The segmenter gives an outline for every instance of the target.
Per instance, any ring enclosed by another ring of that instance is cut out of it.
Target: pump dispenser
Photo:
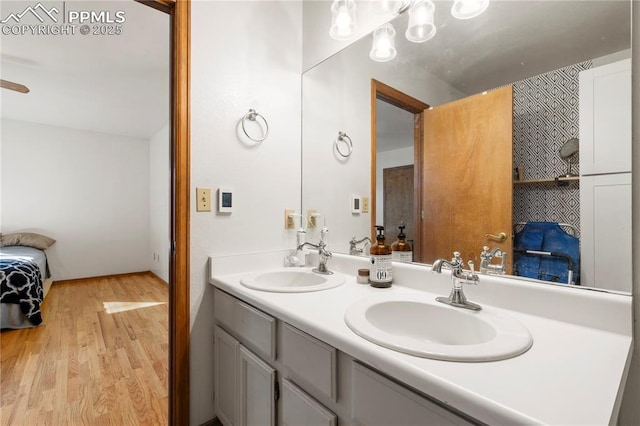
[[[413,261],[413,254],[412,247],[410,243],[406,241],[406,236],[404,233],[405,226],[403,222],[399,227],[400,231],[398,235],[398,239],[391,245],[392,255],[392,260],[395,261],[409,263]]]
[[[370,247],[370,268],[369,281],[371,286],[381,288],[386,288],[392,286],[392,252],[391,247],[385,244],[384,226],[376,226],[377,232],[376,243]]]

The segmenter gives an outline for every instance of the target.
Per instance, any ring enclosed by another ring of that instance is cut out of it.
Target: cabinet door
[[[214,333],[214,389],[215,395],[214,408],[217,416],[224,426],[230,426],[236,425],[237,413],[238,387],[237,389],[238,378],[238,374],[237,370],[240,344],[237,340],[216,325]]]
[[[581,72],[579,79],[580,106],[579,104],[580,174],[584,175],[625,172],[631,172],[631,61],[628,59]]]
[[[282,379],[281,412],[281,426],[335,426],[337,423],[337,419],[334,413],[333,413],[317,402],[303,391],[288,380]]]
[[[631,173],[582,177],[580,184],[581,251],[581,285],[586,286],[631,292],[632,279],[631,261]]]
[[[356,425],[379,426],[412,426],[419,425],[460,426],[473,424],[468,421],[445,409],[433,402],[405,388],[356,362],[353,362],[353,394],[352,417]]]
[[[239,356],[239,410],[238,425],[243,426],[275,426],[275,387],[276,371],[246,348],[241,345]]]

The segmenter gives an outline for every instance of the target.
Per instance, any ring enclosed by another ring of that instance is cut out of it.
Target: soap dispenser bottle
[[[370,268],[369,281],[371,286],[379,288],[386,288],[392,286],[392,254],[391,247],[385,244],[384,226],[376,226],[377,232],[376,243],[370,247]]]
[[[405,226],[403,222],[399,227],[400,231],[398,235],[398,239],[391,245],[392,255],[392,260],[395,261],[409,263],[413,261],[413,254],[412,247],[410,243],[406,241],[406,236],[404,233]]]

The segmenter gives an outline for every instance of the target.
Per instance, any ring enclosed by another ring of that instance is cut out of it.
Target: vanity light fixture
[[[391,23],[387,23],[376,29],[373,33],[373,41],[371,50],[369,55],[372,60],[379,62],[386,62],[395,58],[397,54],[395,47],[395,30]]]
[[[430,0],[416,2],[409,10],[409,20],[407,29],[405,35],[408,41],[415,43],[422,43],[434,37],[437,30],[434,21],[435,4]]]
[[[413,0],[374,0],[370,2],[370,9],[373,13],[378,15],[389,14],[398,14],[406,8]]]
[[[355,0],[334,0],[331,7],[331,16],[332,14],[331,27],[329,33],[332,38],[338,40],[346,40],[354,36],[356,29],[356,5]]]
[[[454,0],[454,3],[452,7],[451,12],[452,16],[458,19],[470,19],[478,16],[484,12],[488,8],[490,0]]]

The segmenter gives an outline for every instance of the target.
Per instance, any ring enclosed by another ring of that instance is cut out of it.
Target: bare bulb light
[[[421,1],[414,5],[409,11],[409,23],[405,35],[408,40],[415,43],[422,43],[434,37],[437,30],[434,21],[435,4],[430,0]]]
[[[391,24],[388,23],[376,29],[373,34],[373,41],[371,50],[369,55],[372,60],[379,62],[386,62],[395,58],[397,54],[395,47],[395,30]]]
[[[337,40],[346,40],[350,38],[355,34],[356,28],[356,4],[354,0],[335,0],[331,7],[332,21],[329,33],[331,37]]]

